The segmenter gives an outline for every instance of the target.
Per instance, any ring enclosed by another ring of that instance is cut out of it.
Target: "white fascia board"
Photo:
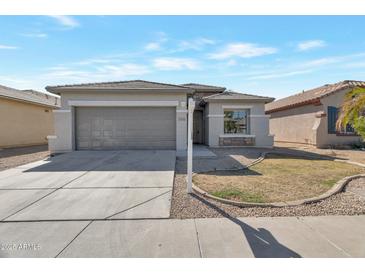
[[[250,115],[250,117],[261,118],[270,118],[270,115],[260,115],[254,114],[256,115]]]
[[[178,101],[95,101],[75,100],[71,100],[67,102],[70,106],[74,106],[97,107],[176,107],[180,104],[179,103]]]
[[[225,116],[222,114],[209,114],[205,117],[210,118],[222,118]]]
[[[225,109],[250,109],[254,107],[251,105],[222,105],[222,108]]]
[[[223,135],[218,136],[222,138],[229,137],[254,137],[252,138],[256,137],[255,135],[243,134],[221,134]]]
[[[72,111],[70,110],[65,109],[59,110],[60,109],[56,110],[53,110],[53,112],[58,113],[69,113]]]
[[[186,109],[176,109],[176,112],[179,113],[188,113],[188,110]]]

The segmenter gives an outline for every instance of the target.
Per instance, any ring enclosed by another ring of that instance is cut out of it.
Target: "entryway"
[[[204,142],[204,128],[203,115],[203,111],[201,110],[195,110],[193,116],[193,143],[196,144],[203,144]]]

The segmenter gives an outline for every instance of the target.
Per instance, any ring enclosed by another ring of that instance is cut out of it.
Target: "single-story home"
[[[212,147],[231,146],[250,146],[271,147],[273,143],[273,137],[269,135],[269,118],[264,112],[264,104],[275,100],[272,98],[231,92],[222,87],[194,84],[175,85],[138,80],[128,81],[52,86],[45,87],[49,92],[61,95],[61,109],[54,111],[55,117],[55,136],[50,136],[50,147],[55,152],[62,152],[76,150],[148,149],[173,149],[182,154],[186,153],[187,143],[187,132],[188,98],[195,98],[196,108],[193,115],[194,119],[193,138],[195,143],[204,144]]]
[[[356,134],[351,126],[347,126],[338,131],[336,128],[336,123],[339,111],[343,102],[345,93],[357,87],[365,87],[365,82],[359,81],[346,80],[333,84],[329,84],[313,89],[301,92],[297,94],[272,102],[266,105],[266,114],[270,115],[270,133],[274,135],[275,142],[287,142],[313,145],[321,148],[339,145],[344,145],[361,142],[361,138]]]
[[[52,110],[59,108],[59,98],[54,96],[32,90],[20,90],[0,85],[0,148],[46,144],[47,142],[47,136],[53,134],[54,130],[53,125],[53,115]]]

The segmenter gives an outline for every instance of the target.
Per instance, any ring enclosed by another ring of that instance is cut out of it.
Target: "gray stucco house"
[[[273,98],[245,94],[227,91],[222,87],[194,84],[175,85],[138,80],[128,81],[54,86],[45,87],[48,91],[61,96],[61,109],[55,111],[55,136],[49,136],[49,142],[54,152],[63,152],[75,150],[135,149],[176,149],[178,154],[184,154],[187,147],[187,104],[188,98],[194,98],[196,105],[193,117],[194,124],[193,131],[193,137],[194,143],[207,145],[212,147],[229,146],[248,146],[273,147],[273,137],[269,135],[269,118],[265,113],[265,104],[274,100]]]
[[[276,142],[285,142],[307,144],[322,148],[338,145],[357,143],[361,141],[361,138],[355,134],[353,128],[347,126],[340,130],[336,130],[336,123],[339,111],[344,99],[344,95],[349,91],[357,87],[365,87],[365,82],[359,81],[347,80],[333,84],[329,84],[313,89],[305,91],[273,102],[266,105],[266,114],[270,115],[270,133],[273,134]]]

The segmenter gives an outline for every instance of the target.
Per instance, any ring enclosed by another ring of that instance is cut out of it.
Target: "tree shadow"
[[[191,194],[192,197],[198,200],[217,212],[224,217],[236,224],[241,228],[244,235],[245,236],[255,258],[302,258],[299,254],[280,243],[273,235],[270,231],[264,228],[260,228],[256,229],[236,218],[232,216],[222,209],[203,198],[195,194]]]

